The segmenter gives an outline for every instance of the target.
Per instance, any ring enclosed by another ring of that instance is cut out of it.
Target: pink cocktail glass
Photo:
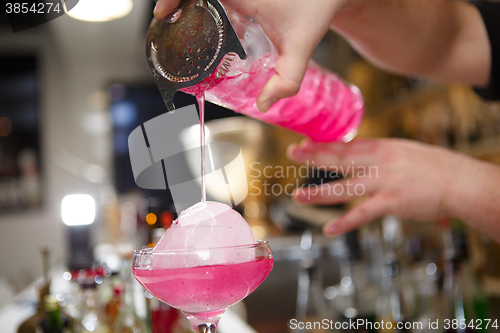
[[[196,333],[215,333],[218,322],[228,307],[242,300],[256,289],[267,277],[272,269],[274,261],[272,253],[267,241],[259,241],[254,244],[238,246],[207,249],[191,249],[154,252],[152,248],[147,248],[135,251],[133,263],[133,273],[139,283],[155,297],[167,304],[182,311],[193,325]],[[202,265],[203,261],[210,262],[213,258],[217,260],[217,264]],[[219,260],[224,257],[228,262]]]

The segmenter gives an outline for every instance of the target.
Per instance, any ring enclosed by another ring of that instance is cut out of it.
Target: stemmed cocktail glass
[[[215,333],[218,322],[228,307],[242,300],[256,289],[267,277],[271,271],[274,263],[272,252],[267,241],[259,241],[254,244],[237,246],[206,249],[195,249],[160,251],[153,252],[153,248],[146,248],[135,251],[133,263],[133,272],[138,282],[155,297],[169,305],[182,311],[193,325],[196,333]]]

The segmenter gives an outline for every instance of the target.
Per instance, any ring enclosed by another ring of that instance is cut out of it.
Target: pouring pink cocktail
[[[266,83],[275,73],[274,65],[277,60],[277,55],[270,53],[251,63],[233,57],[227,73],[222,78],[215,72],[202,82],[191,87],[183,88],[182,91],[198,96],[203,96],[206,100],[262,121],[284,127],[306,136],[317,142],[350,141],[355,135],[363,117],[364,105],[362,96],[358,88],[352,85],[347,84],[334,74],[323,69],[312,61],[306,71],[299,93],[292,97],[283,99],[274,104],[266,113],[260,113],[257,108],[256,101],[258,95]]]

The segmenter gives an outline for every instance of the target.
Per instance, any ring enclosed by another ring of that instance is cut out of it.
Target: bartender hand
[[[325,225],[323,230],[326,235],[334,235],[346,232],[385,215],[393,215],[419,221],[434,221],[447,217],[457,217],[488,234],[500,241],[500,168],[442,148],[400,139],[362,139],[347,143],[314,143],[306,141],[299,146],[293,145],[289,147],[288,156],[294,161],[305,164],[308,160],[310,165],[321,166],[340,173],[345,172],[349,178],[326,184],[319,188],[299,189],[293,194],[297,203],[305,204],[326,205],[344,203],[354,199],[367,198],[341,217]]]
[[[225,4],[250,16],[259,22],[276,47],[280,55],[276,68],[276,74],[270,79],[257,98],[258,109],[263,112],[270,108],[277,100],[294,95],[298,92],[309,61],[315,48],[329,28],[335,14],[338,10],[347,0],[316,0],[312,1],[296,0],[267,0],[263,1],[237,0],[225,0]],[[179,5],[180,0],[159,0],[155,8],[155,17],[163,18],[173,9]]]

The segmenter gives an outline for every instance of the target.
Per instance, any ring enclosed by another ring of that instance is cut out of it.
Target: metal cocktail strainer
[[[245,59],[247,55],[235,31],[230,22],[225,9],[218,0],[181,0],[180,6],[163,19],[153,19],[148,30],[146,47],[148,62],[168,110],[172,112],[175,108],[173,99],[176,92],[183,88],[192,86],[202,81],[211,75],[226,55],[231,59],[231,53],[237,54],[241,59]],[[222,71],[230,64],[222,63]]]

